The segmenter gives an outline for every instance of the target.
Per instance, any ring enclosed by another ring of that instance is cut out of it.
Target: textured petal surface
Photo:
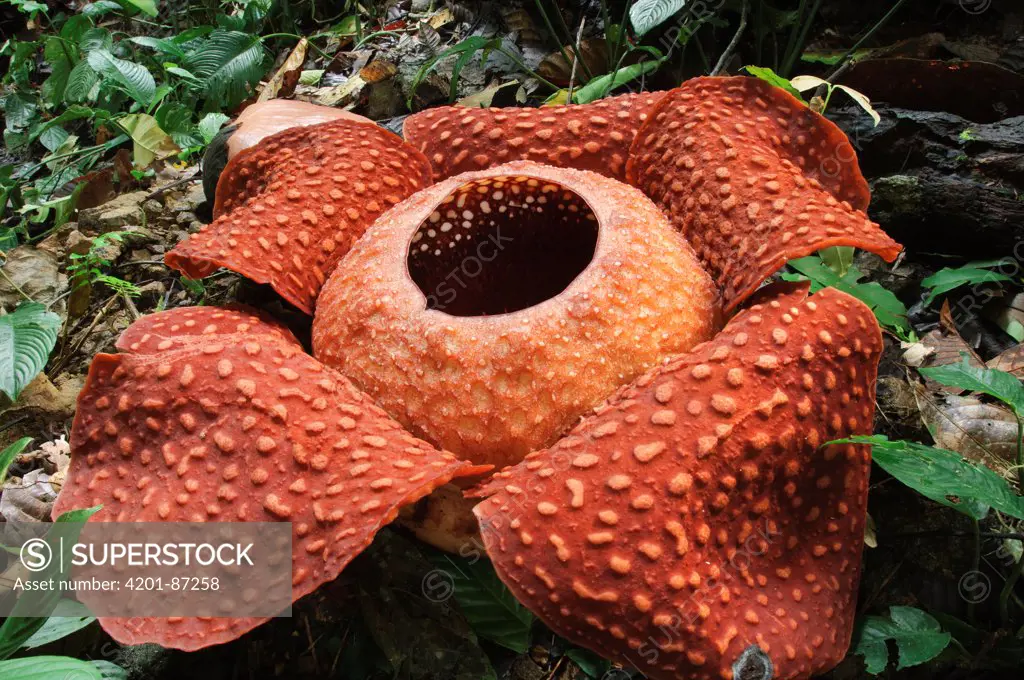
[[[372,120],[339,108],[318,105],[298,100],[275,99],[269,101],[255,103],[247,107],[233,122],[238,128],[228,140],[228,158],[232,158],[243,150],[256,144],[268,136],[293,127],[313,125],[329,121],[343,119],[375,125]]]
[[[181,521],[185,522],[284,521],[293,523],[293,596],[295,600],[336,576],[406,504],[412,503],[451,479],[484,471],[411,436],[343,377],[302,352],[297,343],[281,337],[273,325],[229,310],[221,319],[211,308],[182,309],[141,319],[141,334],[129,328],[126,345],[139,344],[140,354],[96,355],[79,401],[72,433],[72,463],[53,516],[72,509],[104,505],[93,521]],[[150,642],[181,649],[195,649],[232,640],[264,621],[257,618],[103,618],[100,623],[118,641],[127,644]],[[156,335],[167,328],[164,340],[175,345],[162,351],[152,346]],[[202,336],[189,336],[188,328],[198,329]]]
[[[410,116],[405,120],[403,132],[406,140],[426,155],[433,167],[436,182],[463,172],[474,171],[516,160],[529,160],[556,166],[589,170],[620,180],[625,180],[626,162],[633,139],[651,109],[664,92],[621,95],[588,104],[532,108],[498,108],[436,107]]]
[[[788,260],[831,246],[854,246],[874,252],[891,261],[902,249],[862,212],[870,198],[848,139],[835,125],[778,88],[756,78],[738,77],[693,79],[665,95],[635,138],[629,158],[628,180],[653,200],[685,235],[722,289],[725,311],[732,310]]]
[[[716,328],[715,289],[688,246],[646,198],[632,187],[593,173],[519,162],[453,178],[417,194],[381,218],[341,263],[324,288],[314,321],[313,344],[316,358],[342,371],[415,434],[474,462],[504,465],[517,462],[529,451],[549,445],[582,415],[618,387],[668,357],[711,337]]]
[[[395,135],[374,125],[342,120],[310,126],[292,128],[268,137],[232,159],[218,182],[214,222],[176,246],[165,258],[167,264],[193,278],[204,277],[223,266],[259,283],[269,283],[280,295],[306,313],[312,313],[314,301],[324,281],[344,254],[382,212],[430,183],[430,168],[425,158]]]
[[[788,292],[739,313],[716,338],[648,373],[624,389],[549,450],[529,454],[522,463],[497,475],[474,494],[491,496],[475,508],[488,552],[505,584],[558,634],[621,662],[633,664],[651,678],[728,679],[734,663],[754,644],[770,656],[778,679],[805,678],[833,667],[845,654],[852,630],[866,508],[870,455],[865,447],[847,445],[819,448],[826,440],[871,432],[881,333],[870,310],[853,298],[829,288],[803,301],[804,290],[784,287]]]
[[[269,315],[244,305],[233,305],[224,307],[203,306],[199,307],[178,308],[143,316],[122,333],[116,343],[117,350],[138,354],[154,354],[195,344],[207,343],[212,336],[235,335],[251,339],[265,336],[272,341],[301,348],[300,344],[288,328]]]

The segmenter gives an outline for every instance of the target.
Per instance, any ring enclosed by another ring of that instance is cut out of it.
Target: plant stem
[[[497,50],[509,58],[520,67],[523,71],[547,86],[556,92],[562,88],[547,80],[532,70],[514,54],[502,47],[496,47]]]
[[[1008,627],[1010,623],[1009,610],[1009,601],[1011,596],[1018,581],[1024,572],[1024,554],[1021,559],[1016,562],[1000,593],[999,602],[1001,620],[1004,627]]]
[[[1017,450],[1016,461],[1018,480],[1018,484],[1023,492],[1024,490],[1024,422],[1019,415],[1017,418]]]
[[[541,0],[534,0],[536,8],[540,12],[549,35],[554,39],[563,58],[567,66],[570,66],[572,62],[570,60],[567,52],[561,40],[555,30],[542,4]]]
[[[974,544],[975,550],[972,563],[972,571],[978,572],[980,567],[981,552],[982,540],[980,526],[980,522],[974,519],[973,524]],[[968,601],[967,614],[968,620],[974,624],[975,619],[975,614],[976,602],[972,601]]]
[[[26,300],[33,303],[35,301],[15,282],[9,277],[2,267],[0,267],[0,274],[7,282],[14,289]],[[4,264],[6,264],[6,255],[5,260]]]
[[[724,70],[732,56],[746,27],[749,8],[749,0],[743,0],[740,22],[736,32],[726,49],[722,54],[718,62],[709,75],[714,76],[718,75]]]
[[[907,0],[898,0],[894,6],[859,40],[840,58],[836,65],[836,69],[825,79],[832,82],[836,75],[844,66],[846,61],[888,21],[900,8]]]
[[[797,12],[797,18],[790,32],[789,38],[787,42],[784,54],[784,61],[782,66],[779,70],[780,75],[784,77],[789,77],[785,69],[786,65],[790,63],[790,54],[796,50],[797,37],[801,27],[807,4],[807,0],[800,0]]]
[[[802,25],[795,45],[788,48],[782,74],[788,78],[802,50],[806,43],[808,34],[811,26],[822,4],[822,0],[815,0],[815,4],[812,7],[806,21]]]
[[[577,33],[575,41],[573,45],[574,53],[574,62],[579,61],[587,77],[588,81],[593,78],[593,74],[588,66],[582,58],[580,50],[580,44],[582,37],[582,25],[585,20],[585,16],[581,18],[581,28]],[[555,9],[555,14],[558,20],[559,25],[569,40],[572,40],[573,36],[569,28],[566,24],[562,15],[556,4]]]

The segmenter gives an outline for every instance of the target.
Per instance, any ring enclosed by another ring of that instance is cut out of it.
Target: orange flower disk
[[[461,175],[422,191],[379,220],[342,262],[323,290],[314,322],[313,345],[316,358],[346,374],[411,431],[467,459],[496,465],[512,465],[532,450],[550,444],[584,413],[617,387],[668,357],[711,337],[715,329],[715,295],[712,284],[688,246],[642,194],[628,186],[594,174],[523,162]]]

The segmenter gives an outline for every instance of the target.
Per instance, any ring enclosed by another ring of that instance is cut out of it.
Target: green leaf
[[[833,247],[825,248],[818,252],[818,255],[823,262],[838,275],[841,277],[847,274],[853,263],[855,248],[842,246],[835,246]]]
[[[920,368],[919,372],[927,377],[945,385],[982,393],[996,398],[1011,407],[1019,419],[1024,418],[1024,388],[1018,378],[1011,374],[1000,370],[972,366],[964,356],[960,364],[952,364],[928,368]]]
[[[203,84],[203,94],[208,99],[207,106],[220,107],[233,107],[249,96],[267,69],[267,56],[259,36],[234,31],[216,30],[196,48],[187,53],[184,64]]]
[[[931,289],[923,304],[930,305],[938,296],[964,285],[975,285],[987,283],[1012,281],[1011,277],[999,272],[988,271],[988,268],[1005,264],[1007,259],[1000,260],[972,262],[962,267],[956,268],[944,268],[921,281],[922,288]]]
[[[96,49],[88,53],[88,64],[106,80],[112,83],[144,107],[151,103],[155,93],[156,85],[152,74],[142,65],[118,58],[105,49]]]
[[[891,606],[888,619],[878,616],[867,616],[859,621],[855,629],[851,653],[862,655],[865,659],[868,674],[876,675],[884,671],[888,664],[887,640],[895,641],[898,652],[897,670],[924,663],[938,656],[948,645],[952,638],[950,633],[942,631],[939,622],[923,611],[911,607]]]
[[[155,0],[125,0],[123,1],[137,8],[151,17],[157,17],[157,8]]]
[[[635,33],[638,38],[666,21],[686,6],[686,0],[638,0],[630,7],[629,16]]]
[[[20,594],[9,615],[0,626],[0,659],[6,659],[21,648],[23,644],[45,625],[48,619],[44,616],[24,616],[25,612],[53,611],[61,599],[60,591],[51,590],[28,590]],[[53,559],[50,565],[42,571],[30,575],[30,580],[39,582],[64,580],[69,572],[72,545],[77,539],[80,528],[72,527],[70,531],[65,530],[54,536],[52,526],[48,532],[45,539],[54,553],[58,553],[63,545],[64,559]],[[56,523],[66,523],[79,524],[85,522],[103,506],[65,512],[56,519]],[[58,544],[60,538],[66,539]]]
[[[91,663],[68,657],[54,656],[38,656],[0,661],[0,677],[22,680],[103,680],[100,669]]]
[[[131,42],[150,48],[165,54],[170,55],[179,60],[185,58],[186,54],[185,50],[179,45],[171,40],[149,36],[136,36],[130,38]]]
[[[428,59],[421,67],[412,81],[409,98],[407,104],[411,109],[413,97],[416,91],[423,80],[442,60],[453,55],[459,55],[452,70],[450,89],[450,100],[454,100],[456,93],[459,73],[478,51],[482,51],[484,59],[489,51],[500,48],[502,43],[501,38],[489,38],[482,36],[470,36],[459,43]]]
[[[480,558],[472,561],[431,550],[429,557],[434,564],[452,580],[454,596],[463,614],[476,635],[489,640],[518,653],[525,653],[528,649],[530,628],[533,621],[533,614],[520,604],[499,578],[488,560]]]
[[[25,437],[14,442],[2,451],[0,451],[0,488],[2,488],[9,468],[13,463],[15,459],[33,439]]]
[[[792,84],[789,80],[777,74],[771,68],[748,65],[743,67],[749,74],[767,82],[786,91],[800,101],[805,103],[801,94]]]
[[[206,114],[200,121],[198,125],[199,132],[203,139],[204,143],[209,144],[213,139],[224,124],[231,119],[227,116],[218,112]]]
[[[48,311],[44,305],[32,302],[26,302],[21,304],[14,312],[0,317],[0,389],[15,401],[21,391],[44,367],[51,351],[56,343],[57,335],[61,323],[59,315]]]
[[[88,53],[94,50],[111,50],[113,45],[112,37],[109,30],[101,27],[97,27],[85,31],[81,36],[79,40],[79,48],[84,53]]]
[[[101,0],[85,5],[81,10],[82,14],[91,17],[100,17],[111,12],[120,11],[122,8],[120,4],[111,0]]]
[[[86,627],[96,620],[89,610],[82,604],[74,600],[66,599],[61,599],[57,603],[50,615],[40,629],[21,645],[23,649],[33,649],[64,638]]]
[[[607,93],[624,84],[632,81],[657,69],[661,65],[661,60],[651,60],[623,67],[612,73],[603,75],[593,79],[573,93],[573,101],[578,104],[585,104],[603,98]]]
[[[965,460],[957,453],[915,442],[898,440],[890,441],[883,435],[871,435],[838,440],[834,443],[871,444],[873,460],[887,472],[901,482],[936,502],[955,509],[977,520],[984,518],[992,508],[1018,519],[1024,519],[1024,497],[1015,494],[1005,479],[987,467]]]
[[[127,670],[111,662],[102,660],[94,660],[90,662],[100,671],[103,680],[128,680],[129,674]]]
[[[96,88],[100,77],[84,58],[75,65],[68,76],[64,93],[64,97],[67,102],[78,103],[96,100],[98,92]]]
[[[844,276],[840,276],[823,262],[819,256],[812,256],[791,260],[787,264],[810,280],[812,293],[824,287],[833,287],[849,294],[864,302],[874,313],[880,324],[902,339],[908,339],[912,331],[907,315],[906,306],[891,292],[876,282],[860,283],[859,280],[865,275],[852,265]],[[794,280],[793,276],[783,275],[783,279]]]
[[[582,648],[574,647],[566,651],[566,656],[572,660],[587,676],[596,680],[604,677],[608,672],[611,667],[610,662],[591,651]]]
[[[133,158],[135,164],[143,168],[148,167],[154,160],[161,159],[181,152],[181,150],[165,131],[161,129],[154,117],[147,114],[130,114],[117,119],[116,123],[130,135],[134,143]]]

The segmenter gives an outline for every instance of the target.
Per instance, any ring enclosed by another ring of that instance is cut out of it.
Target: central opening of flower
[[[598,239],[598,221],[588,204],[577,194],[556,183],[529,177],[498,177],[472,181],[461,186],[448,196],[420,226],[411,240],[407,257],[407,266],[411,277],[426,298],[428,307],[456,316],[483,316],[514,312],[540,303],[563,292],[592,260]]]

